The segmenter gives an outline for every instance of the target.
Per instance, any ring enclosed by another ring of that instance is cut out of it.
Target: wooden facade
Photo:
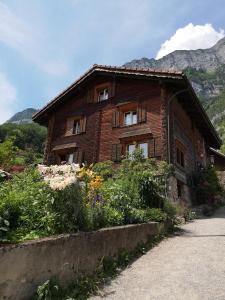
[[[116,164],[126,155],[128,150],[139,146],[143,148],[147,156],[166,161],[175,165],[176,175],[177,180],[188,187],[188,176],[198,164],[205,164],[207,160],[207,151],[209,147],[218,148],[221,143],[216,133],[185,76],[180,72],[160,71],[145,69],[130,69],[95,65],[90,70],[37,113],[33,119],[37,122],[48,127],[48,138],[46,144],[45,160],[47,164],[61,163],[65,161],[80,163],[84,162],[91,163],[108,160],[113,160]]]

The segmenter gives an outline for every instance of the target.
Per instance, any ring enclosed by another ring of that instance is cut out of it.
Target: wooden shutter
[[[115,93],[116,85],[115,81],[113,81],[110,87],[109,94],[109,96],[110,98],[115,96]]]
[[[112,161],[117,162],[119,162],[121,159],[121,151],[122,147],[121,149],[121,144],[113,144],[112,147]]]
[[[112,118],[112,127],[115,128],[120,126],[120,113],[117,109],[116,111],[113,111]]]
[[[66,125],[66,136],[69,136],[73,134],[74,120],[73,118],[69,118],[68,120],[67,118]]]
[[[151,139],[148,144],[148,149],[149,157],[151,158],[155,157],[155,139]]]
[[[80,121],[80,132],[82,133],[86,132],[86,116],[82,117],[82,119]]]
[[[161,156],[161,145],[160,138],[158,137],[156,138],[154,138],[149,141],[148,146],[149,153],[149,157],[154,158],[152,157],[157,157]]]
[[[93,89],[91,89],[87,91],[87,103],[93,103],[94,101],[94,94]]]
[[[157,157],[161,156],[161,141],[160,137],[156,137],[158,138],[155,138],[155,157]]]
[[[143,107],[138,107],[137,112],[138,123],[141,123],[146,122],[147,118],[146,109]]]

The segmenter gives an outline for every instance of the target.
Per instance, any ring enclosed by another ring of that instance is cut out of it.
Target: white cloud
[[[55,59],[51,52],[51,57],[48,56],[46,49],[46,44],[45,35],[43,32],[39,32],[27,22],[16,15],[7,5],[0,2],[0,41],[9,47],[17,51],[25,57],[29,59],[43,71],[53,75],[65,75],[68,71],[68,66],[64,62],[59,59]]]
[[[16,90],[15,88],[10,82],[4,73],[0,73],[0,124],[4,122],[10,118],[13,114],[16,100]]]
[[[187,50],[204,49],[212,47],[217,41],[224,37],[224,30],[220,29],[221,30],[217,31],[213,28],[212,24],[198,25],[194,25],[191,23],[183,27],[178,29],[175,33],[170,39],[165,41],[162,45],[156,56],[156,59],[159,59],[168,54],[176,50]]]

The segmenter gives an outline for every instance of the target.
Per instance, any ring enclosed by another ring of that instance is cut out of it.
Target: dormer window
[[[99,91],[98,94],[98,101],[100,102],[108,99],[109,97],[109,93],[108,89],[103,89]]]
[[[135,111],[131,111],[129,112],[125,112],[124,117],[124,124],[125,126],[129,126],[132,125],[137,124],[137,112]]]

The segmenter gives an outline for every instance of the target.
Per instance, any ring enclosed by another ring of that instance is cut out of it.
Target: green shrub
[[[163,211],[167,214],[168,218],[173,219],[174,219],[177,213],[176,206],[172,204],[169,200],[165,199],[163,205]]]
[[[73,184],[67,187],[63,190],[52,190],[42,179],[39,173],[34,169],[29,169],[22,173],[13,177],[13,179],[6,182],[0,187],[0,216],[1,220],[0,229],[1,238],[4,239],[14,241],[30,239],[46,236],[58,233],[73,232],[86,228],[88,223],[86,209],[83,203],[80,187],[76,184]],[[2,224],[7,222],[9,224],[6,231],[4,224]]]
[[[15,138],[13,137],[7,138],[4,142],[0,143],[0,165],[3,169],[7,170],[11,169],[10,168],[14,163],[18,149],[14,144]]]
[[[192,220],[196,219],[196,213],[192,211],[189,209],[185,209],[184,213],[184,217],[186,222],[188,221],[192,221]]]
[[[94,163],[93,170],[97,175],[99,175],[105,179],[105,180],[111,177],[112,177],[113,173],[113,162],[108,160],[108,161],[99,162],[95,164]]]
[[[6,235],[9,238],[13,240],[22,239],[26,239],[26,237],[31,231],[35,234],[42,236],[54,233],[53,227],[55,215],[50,209],[53,195],[49,187],[41,179],[37,171],[31,169],[13,177],[13,179],[6,182],[0,187],[0,217],[9,222],[9,229]]]
[[[193,175],[193,182],[195,193],[195,203],[196,205],[207,204],[214,204],[215,200],[215,196],[219,195],[223,192],[222,187],[221,187],[215,170],[212,166],[208,165],[207,167],[203,168],[203,167],[198,169]]]
[[[54,223],[56,233],[71,232],[75,232],[78,230],[84,230],[87,226],[87,214],[85,205],[82,197],[82,193],[81,189],[79,185],[75,183],[68,186],[65,189],[52,191],[53,196],[52,201],[51,209],[54,214],[55,218]]]

